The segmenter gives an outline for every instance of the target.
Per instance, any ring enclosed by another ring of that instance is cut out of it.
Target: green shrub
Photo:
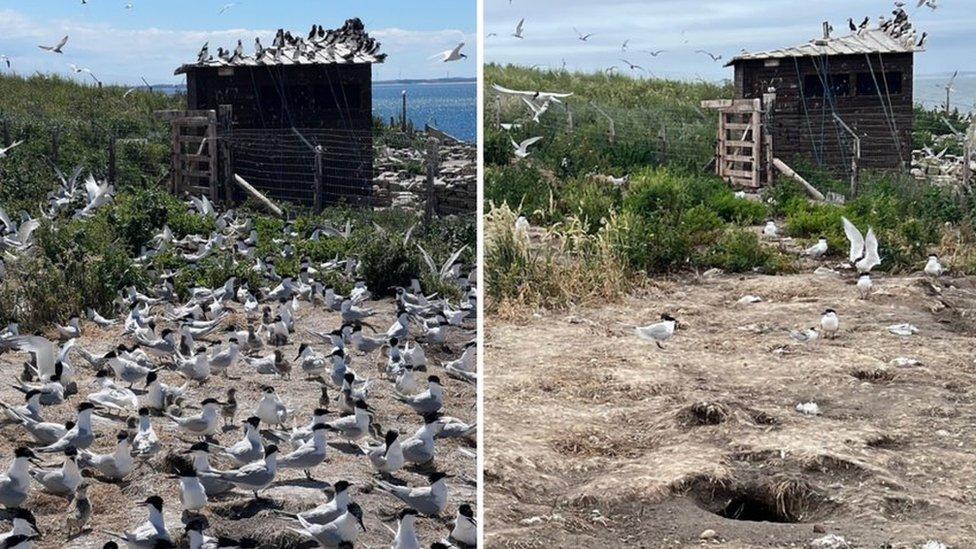
[[[487,168],[485,175],[484,194],[486,202],[498,205],[507,204],[512,208],[520,211],[534,222],[539,222],[548,219],[552,194],[552,189],[541,173],[527,162],[521,162],[515,165]]]
[[[719,268],[727,272],[738,273],[758,270],[769,273],[774,273],[783,269],[786,261],[769,248],[762,245],[757,234],[748,230],[738,229],[730,229],[724,233],[717,242],[706,250],[697,262],[701,268]]]
[[[410,244],[404,244],[402,238],[396,237],[382,237],[374,236],[361,242],[357,253],[360,264],[360,273],[373,293],[377,295],[389,295],[393,293],[390,287],[399,286],[408,286],[412,278],[420,279],[422,275],[421,261],[418,250]]]
[[[585,230],[593,235],[602,225],[602,221],[619,208],[622,201],[621,191],[605,181],[597,181],[589,178],[571,180],[562,187],[557,194],[557,200],[560,209],[563,213],[576,216],[585,223]]]
[[[484,161],[486,165],[507,165],[514,156],[510,135],[506,132],[498,130],[490,130],[486,127],[483,144]]]

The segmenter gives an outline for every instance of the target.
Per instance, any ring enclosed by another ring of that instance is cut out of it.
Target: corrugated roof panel
[[[846,36],[812,40],[805,44],[787,48],[782,48],[761,52],[746,52],[734,57],[726,66],[731,65],[738,61],[771,59],[776,58],[809,57],[827,55],[853,55],[877,53],[911,53],[923,51],[925,49],[917,45],[917,38],[914,30],[901,26],[889,24],[888,28],[876,28],[859,31]]]

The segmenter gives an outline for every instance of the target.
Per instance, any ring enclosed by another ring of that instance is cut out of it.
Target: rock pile
[[[376,156],[377,173],[373,182],[373,204],[378,209],[389,208],[420,212],[424,211],[427,194],[427,170],[424,151],[411,148],[388,148]],[[468,143],[446,142],[441,144],[439,151],[441,161],[438,168],[433,191],[435,210],[438,215],[454,215],[475,212],[477,200],[477,154],[475,146]]]

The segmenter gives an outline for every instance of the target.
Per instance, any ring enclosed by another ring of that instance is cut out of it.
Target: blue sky
[[[627,70],[621,58],[642,66],[657,76],[685,79],[719,80],[732,77],[731,69],[722,67],[725,61],[743,49],[758,51],[796,45],[821,36],[821,21],[830,20],[837,32],[848,32],[847,18],[852,17],[858,22],[868,15],[874,22],[882,14],[890,15],[894,2],[889,0],[485,0],[485,32],[498,34],[485,39],[485,60],[560,68],[564,60],[567,68],[594,71],[616,65]],[[937,0],[938,9],[915,9],[915,0],[903,0],[909,5],[907,9],[916,27],[929,33],[927,52],[916,56],[916,74],[945,74],[956,70],[976,72],[976,42],[973,38],[976,21],[976,0]],[[524,40],[511,36],[519,19],[525,17]],[[721,62],[715,62],[695,49],[709,50],[724,57]],[[574,26],[583,34],[595,33],[587,42],[578,41]],[[654,58],[644,51],[659,49],[670,50]],[[624,40],[629,40],[627,52],[621,52]]]
[[[12,70],[3,65],[0,71],[71,73],[68,64],[89,68],[105,83],[135,84],[143,76],[152,83],[177,83],[183,81],[172,73],[181,63],[193,60],[203,43],[209,40],[212,52],[218,46],[232,47],[240,37],[248,46],[258,34],[266,44],[278,27],[305,34],[314,22],[331,29],[342,25],[346,18],[359,17],[365,22],[368,32],[383,44],[383,51],[390,54],[385,64],[374,66],[374,79],[474,76],[476,72],[475,41],[477,9],[475,0],[235,0],[89,0],[85,6],[78,0],[0,0],[0,55],[11,57]],[[465,41],[469,59],[445,64],[429,57]],[[61,56],[37,49],[39,44],[54,45],[65,33],[71,37]],[[221,7],[231,3],[235,4],[220,15]]]

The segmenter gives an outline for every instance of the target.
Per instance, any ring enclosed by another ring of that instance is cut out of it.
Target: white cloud
[[[0,10],[0,52],[10,56],[15,70],[25,74],[33,71],[67,73],[69,63],[90,67],[105,83],[139,83],[141,75],[153,83],[175,83],[182,80],[172,74],[179,65],[194,60],[203,42],[210,42],[212,52],[219,46],[233,47],[240,38],[249,50],[257,35],[267,44],[273,37],[275,30],[238,28],[211,31],[162,29],[153,27],[137,29],[118,28],[102,23],[83,23],[62,19],[39,22],[14,10]],[[428,60],[431,54],[454,47],[461,40],[473,46],[475,37],[456,30],[414,31],[396,28],[370,29],[370,34],[383,44],[382,50],[390,55],[385,64],[377,66],[376,76],[421,78],[443,76],[445,69]],[[71,36],[63,55],[51,54],[36,48],[41,44],[53,44],[66,34]],[[458,74],[475,75],[474,62],[462,62],[450,68]]]

